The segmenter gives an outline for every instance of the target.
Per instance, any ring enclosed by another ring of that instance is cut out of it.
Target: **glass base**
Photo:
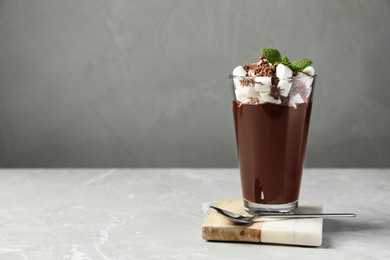
[[[261,204],[248,201],[244,199],[244,207],[246,211],[252,214],[267,213],[291,213],[295,211],[295,210],[298,206],[298,201],[290,202],[292,203],[282,204]]]

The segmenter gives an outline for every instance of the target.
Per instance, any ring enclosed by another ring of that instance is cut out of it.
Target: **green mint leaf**
[[[261,49],[261,51],[262,55],[272,64],[274,64],[276,62],[281,62],[282,60],[280,52],[276,49],[268,48],[265,48]]]
[[[291,62],[289,65],[288,65],[292,71],[301,71],[312,64],[313,62],[311,60],[307,59],[302,59]]]
[[[281,62],[283,63],[281,64],[288,65],[289,63],[289,59],[285,56],[283,57]]]

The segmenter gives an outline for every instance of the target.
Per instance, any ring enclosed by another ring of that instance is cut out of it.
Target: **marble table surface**
[[[300,200],[312,203],[323,204],[325,212],[355,212],[359,216],[355,219],[324,220],[323,246],[319,247],[308,247],[237,243],[207,242],[201,239],[201,227],[208,212],[208,206],[221,198],[240,198],[241,194],[238,169],[25,169],[21,170],[9,169],[1,169],[0,174],[0,259],[69,259],[73,260],[106,259],[288,259],[390,259],[390,169],[305,169],[302,182]]]

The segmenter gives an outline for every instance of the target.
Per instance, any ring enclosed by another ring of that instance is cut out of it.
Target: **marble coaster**
[[[224,241],[249,242],[283,244],[309,246],[319,246],[322,244],[323,218],[292,219],[283,219],[261,218],[257,220],[254,224],[247,226],[237,225],[233,223],[214,212],[211,212],[205,221],[202,227],[202,235],[203,239],[211,241]],[[225,199],[217,202],[216,206],[234,212],[244,215],[249,215],[244,211],[242,200],[233,200]],[[302,213],[322,213],[322,205],[315,205],[304,203],[300,203],[297,212]]]

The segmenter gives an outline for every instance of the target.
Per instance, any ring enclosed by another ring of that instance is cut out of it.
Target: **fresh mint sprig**
[[[280,52],[276,49],[268,48],[264,48],[260,50],[262,55],[263,56],[272,64],[274,64],[278,62],[283,64],[289,67],[292,71],[296,72],[304,70],[305,68],[309,66],[313,63],[311,60],[307,59],[302,59],[290,62],[288,58],[285,55],[282,59]]]
[[[287,66],[290,64],[289,59],[285,56],[284,56],[281,62],[283,64]]]
[[[301,71],[312,64],[313,62],[311,60],[307,59],[302,59],[298,60],[292,62],[287,66],[293,71]]]
[[[268,48],[265,48],[261,49],[261,51],[262,55],[272,64],[273,64],[277,62],[281,62],[282,60],[280,52],[276,49]]]

